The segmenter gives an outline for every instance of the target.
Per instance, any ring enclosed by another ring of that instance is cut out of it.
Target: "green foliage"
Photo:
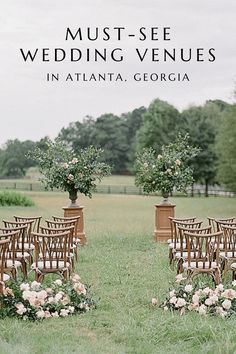
[[[33,281],[31,284],[27,283],[13,282],[3,289],[3,294],[0,295],[0,318],[13,317],[21,319],[34,321],[49,318],[67,317],[69,315],[86,312],[93,308],[95,305],[94,301],[88,293],[86,286],[80,282],[80,277],[76,273],[65,284],[59,279],[51,283],[50,286]]]
[[[136,186],[142,186],[144,191],[148,193],[159,191],[164,195],[172,192],[175,187],[177,191],[186,191],[187,186],[193,183],[193,172],[189,165],[189,160],[197,155],[198,149],[193,147],[188,144],[188,137],[187,135],[183,137],[180,134],[175,141],[166,146],[162,146],[161,150],[161,154],[157,155],[153,149],[145,149],[140,153],[138,154],[136,162]]]
[[[184,121],[184,130],[188,132],[190,137],[190,144],[200,147],[200,152],[192,162],[192,164],[194,171],[194,179],[199,182],[205,184],[207,190],[208,184],[214,184],[218,181],[216,177],[217,171],[217,157],[215,149],[215,143],[218,132],[222,126],[221,122],[222,116],[222,105],[213,102],[209,102],[203,106],[197,107],[192,107],[182,112],[181,115]]]
[[[137,136],[137,144],[138,152],[144,148],[148,148],[152,147],[157,153],[160,153],[162,145],[165,145],[169,143],[174,140],[177,134],[183,128],[182,122],[182,118],[180,114],[177,109],[168,103],[157,99],[151,103],[143,117],[143,124],[140,129]]]
[[[0,151],[0,177],[6,177],[10,176],[15,177],[21,177],[25,175],[27,168],[34,166],[34,162],[30,159],[27,159],[25,155],[28,151],[33,149],[35,147],[35,143],[31,141],[27,140],[28,141],[21,142],[17,139],[13,140],[8,140],[5,145]]]
[[[39,148],[38,147],[27,155],[38,164],[40,172],[43,176],[42,182],[45,184],[46,189],[51,189],[55,188],[70,192],[76,190],[85,195],[92,196],[92,191],[95,190],[97,181],[98,183],[102,178],[110,173],[110,169],[108,165],[100,161],[102,151],[101,149],[97,149],[91,146],[85,149],[81,149],[77,154],[70,148],[60,141],[53,142],[48,142],[46,151]]]
[[[219,160],[218,175],[219,181],[225,185],[229,190],[236,192],[236,177],[235,179],[236,173],[236,105],[234,105],[226,116],[225,116],[221,131],[220,131],[217,143],[217,149]]]
[[[4,191],[2,192],[0,192],[0,206],[26,206],[24,207],[32,206],[34,205],[33,201],[28,197],[22,194],[14,192]]]
[[[59,135],[59,139],[71,145],[75,152],[77,152],[82,148],[86,148],[90,145],[103,149],[104,152],[102,157],[103,161],[107,163],[113,167],[113,173],[126,173],[132,170],[132,163],[134,159],[135,141],[136,134],[142,123],[142,118],[146,108],[142,107],[131,112],[124,114],[120,117],[112,114],[105,114],[100,116],[96,120],[89,116],[84,119],[82,123],[78,121],[70,124],[67,128],[63,128]]]

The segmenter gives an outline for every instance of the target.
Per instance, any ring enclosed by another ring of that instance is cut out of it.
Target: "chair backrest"
[[[17,247],[17,243],[20,236],[20,230],[10,231],[9,230],[9,229],[0,228],[0,240],[10,240],[7,251],[7,258],[12,260],[14,262],[16,257]]]
[[[221,230],[221,228],[219,224],[220,223],[224,223],[224,222],[228,223],[229,221],[229,223],[234,222],[235,218],[234,217],[222,218],[221,217],[219,218],[207,217],[209,225],[211,225],[212,229],[212,232],[217,232]]]
[[[209,226],[197,228],[191,228],[191,229],[188,227],[178,226],[179,236],[180,245],[179,250],[182,257],[183,255],[183,253],[187,251],[187,242],[185,234],[185,232],[190,232],[195,234],[202,235],[211,233],[211,227],[209,224]]]
[[[217,227],[217,231],[221,231],[222,230],[222,226],[234,226],[234,227],[236,226],[236,222],[232,220],[231,221],[225,220],[221,220],[217,219],[216,222]]]
[[[27,225],[23,225],[25,226],[8,227],[0,228],[0,232],[3,234],[8,234],[14,232],[19,232],[19,234],[16,238],[15,236],[15,251],[19,251],[23,253],[24,253],[25,249],[25,244],[28,240],[27,231]]]
[[[6,228],[15,228],[15,229],[19,227],[26,227],[24,235],[24,240],[23,238],[22,242],[27,243],[31,243],[31,240],[32,226],[34,222],[33,220],[21,222],[19,221],[11,221],[3,220],[3,223]]]
[[[39,232],[40,223],[42,218],[41,216],[28,217],[18,216],[15,215],[14,217],[16,222],[22,222],[33,221],[31,231],[38,232]]]
[[[3,284],[4,280],[4,271],[6,267],[7,251],[9,246],[10,240],[8,237],[7,239],[1,240],[0,241],[0,281],[1,285]],[[2,286],[0,286],[0,289],[2,289]]]
[[[179,232],[179,227],[185,227],[189,229],[191,229],[200,228],[202,225],[202,221],[186,222],[173,220],[174,230],[174,241],[173,239],[174,244],[174,248],[175,248],[177,243],[181,242]]]
[[[171,230],[171,239],[173,243],[174,237],[176,236],[175,234],[175,230],[176,232],[174,225],[173,220],[186,223],[190,222],[194,222],[196,219],[196,217],[181,218],[169,217]]]
[[[212,264],[214,261],[215,266],[219,266],[219,252],[220,240],[222,236],[222,231],[220,232],[204,234],[200,234],[192,233],[188,231],[185,231],[185,235],[187,243],[187,250],[188,254],[187,259],[188,265],[190,268],[191,262],[194,262],[197,269],[198,268],[208,269],[212,268]]]
[[[59,268],[59,262],[64,262],[64,266],[66,269],[67,262],[70,255],[70,239],[69,241],[70,234],[70,230],[65,232],[53,234],[33,233],[32,234],[34,240],[35,250],[35,265],[37,269],[39,262],[43,264],[42,268],[48,268],[52,269],[55,268]]]
[[[41,225],[40,230],[40,232],[43,234],[48,234],[48,235],[52,234],[56,234],[64,232],[69,232],[70,234],[70,245],[73,246],[74,237],[73,239],[74,231],[74,226],[68,226],[64,228],[60,228],[42,227]]]
[[[223,225],[221,226],[224,234],[224,248],[225,256],[229,258],[236,258],[236,226]]]

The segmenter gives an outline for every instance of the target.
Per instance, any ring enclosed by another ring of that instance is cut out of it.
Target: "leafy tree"
[[[217,151],[219,159],[218,176],[220,182],[226,185],[226,187],[232,191],[236,192],[236,132],[236,105],[233,105],[230,111],[225,115],[221,130],[218,137],[217,142]]]
[[[92,137],[93,145],[104,150],[104,161],[113,167],[113,173],[123,173],[127,171],[128,161],[128,156],[129,144],[127,140],[127,131],[128,129],[125,121],[121,118],[112,114],[104,114],[98,118],[95,122],[94,129],[91,135]]]
[[[62,128],[62,129],[58,136],[61,141],[64,141],[70,144],[72,148],[76,151],[79,151],[79,149],[89,147],[87,146],[95,145],[93,141],[93,134],[95,123],[95,119],[90,116],[86,116],[81,123],[78,121],[70,123],[68,127],[66,128]]]
[[[176,136],[178,131],[181,130],[181,123],[182,117],[176,108],[166,102],[157,99],[151,103],[143,117],[143,124],[137,135],[137,150],[141,150],[143,148],[147,148],[151,147],[157,152],[161,152],[161,146],[169,143],[174,140]]]
[[[3,148],[2,148],[0,156],[0,165],[1,177],[22,177],[25,175],[27,168],[35,165],[32,159],[27,159],[26,154],[35,147],[35,143],[29,140],[22,142],[16,139],[14,140],[8,140]]]
[[[205,196],[208,196],[208,188],[210,184],[215,184],[217,181],[217,155],[215,149],[215,143],[218,132],[221,125],[222,113],[218,105],[213,102],[208,102],[203,106],[195,107],[191,107],[181,113],[183,120],[183,130],[189,133],[190,137],[190,142],[191,144],[200,148],[200,152],[195,158],[192,163],[194,174],[194,180],[204,184],[205,186]]]

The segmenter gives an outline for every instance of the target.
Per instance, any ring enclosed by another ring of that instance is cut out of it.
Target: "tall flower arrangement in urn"
[[[162,147],[160,153],[158,154],[151,148],[145,149],[137,155],[136,163],[135,167],[136,171],[136,179],[135,181],[137,186],[142,186],[145,193],[160,192],[164,198],[164,201],[167,202],[167,198],[174,190],[182,192],[186,192],[186,188],[193,183],[193,171],[190,165],[190,160],[197,155],[199,149],[191,146],[188,143],[189,136],[187,134],[184,136],[178,135],[174,142]]]
[[[44,184],[46,189],[57,189],[69,192],[69,197],[71,201],[71,206],[76,205],[77,193],[79,192],[87,196],[91,197],[93,191],[95,191],[97,183],[101,181],[103,177],[110,174],[110,167],[105,163],[101,161],[102,154],[102,150],[91,146],[87,148],[83,149],[76,153],[61,141],[48,141],[46,149],[41,149],[37,147],[36,149],[29,153],[30,158],[36,161],[42,176],[41,180]]]

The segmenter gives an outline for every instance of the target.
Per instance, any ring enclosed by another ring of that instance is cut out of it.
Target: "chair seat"
[[[34,250],[35,248],[35,246],[33,244],[29,243],[24,243],[24,250]],[[22,247],[22,243],[18,243],[18,248],[21,249]]]
[[[19,251],[17,251],[16,254],[16,258],[19,258],[17,259],[21,258],[25,258],[30,257],[30,256],[29,252],[25,252],[23,253]]]
[[[231,264],[231,268],[232,270],[236,270],[236,263],[235,262]]]
[[[3,273],[3,277],[2,281],[5,282],[7,282],[10,278],[11,277],[7,274]]]
[[[210,263],[208,262],[203,263],[202,261],[198,261],[198,265],[196,265],[196,261],[192,261],[189,267],[188,262],[183,263],[183,267],[184,269],[216,269],[218,267],[216,262],[211,262],[211,266],[210,268]],[[203,268],[203,264],[204,264],[204,268]]]
[[[227,256],[225,252],[220,252],[220,257],[223,258],[227,259],[228,258],[235,258],[236,260],[236,252],[229,251],[228,253],[227,251]]]
[[[16,260],[15,259],[13,263],[13,260],[9,259],[6,261],[6,267],[9,268],[13,268],[13,267],[17,268],[21,266],[21,262]]]
[[[170,249],[172,249],[179,250],[181,246],[180,242],[177,242],[175,245],[174,242],[170,242],[172,243],[168,243],[170,244],[168,245]],[[182,246],[184,248],[186,248],[186,243],[183,243]]]
[[[186,251],[182,252],[182,255],[181,254],[181,252],[176,252],[175,254],[175,258],[186,258],[188,257],[188,253],[189,252]],[[194,252],[191,252],[190,255],[191,258],[194,258]],[[205,255],[205,253],[202,253],[203,258]]]
[[[64,261],[59,261],[57,262],[56,260],[51,262],[50,261],[42,262],[44,261],[39,261],[37,265],[37,267],[35,262],[31,265],[31,269],[33,269],[33,270],[37,268],[40,269],[63,269],[65,268],[65,264]],[[70,263],[68,262],[66,262],[66,267],[69,268],[70,268]]]

